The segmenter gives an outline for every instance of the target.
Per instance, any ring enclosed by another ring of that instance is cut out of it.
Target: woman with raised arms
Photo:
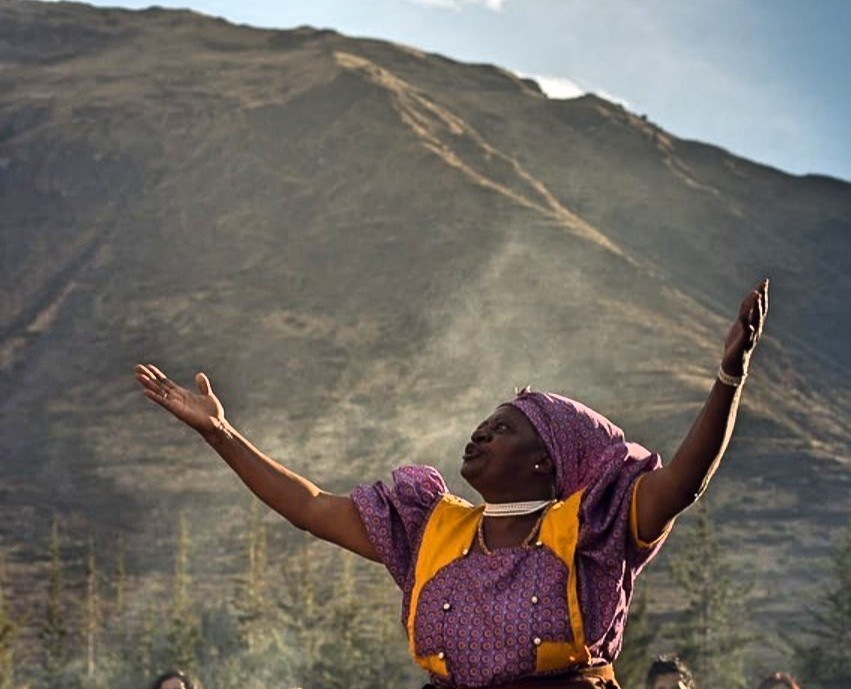
[[[476,507],[450,494],[440,473],[428,466],[404,466],[393,471],[393,484],[360,484],[348,495],[332,495],[259,451],[228,422],[222,405],[203,372],[196,375],[197,392],[177,385],[153,364],[137,365],[135,374],[147,397],[199,433],[257,496],[296,527],[386,566],[402,592],[402,619],[414,660],[429,673],[432,687],[515,689],[618,687],[611,665],[619,652],[636,576],[658,551],[677,516],[700,497],[718,466],[732,434],[751,355],[760,339],[768,309],[768,279],[745,297],[725,340],[717,376],[705,404],[672,459],[663,466],[658,455],[626,439],[620,429],[595,411],[561,395],[525,389],[500,406],[474,429],[464,451],[461,475],[484,501]]]

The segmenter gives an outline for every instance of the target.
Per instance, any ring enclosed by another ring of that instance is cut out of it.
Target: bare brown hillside
[[[306,28],[274,32],[241,27],[187,12],[100,10],[71,3],[43,4],[14,0],[0,3],[0,424],[0,534],[20,573],[43,556],[45,532],[55,509],[84,531],[128,533],[136,563],[154,572],[166,565],[157,545],[175,505],[189,505],[212,550],[229,542],[242,488],[200,442],[145,403],[130,377],[133,363],[152,360],[183,382],[205,369],[238,426],[262,448],[338,491],[409,461],[435,463],[455,482],[457,459],[474,423],[520,384],[555,389],[583,400],[613,418],[636,439],[669,455],[687,429],[715,374],[722,338],[744,290],[765,274],[773,278],[772,314],[746,397],[741,427],[710,496],[742,572],[757,572],[753,611],[774,621],[790,618],[804,599],[775,598],[784,581],[813,587],[811,555],[823,555],[836,528],[847,520],[851,437],[850,185],[830,178],[789,176],[706,144],[679,139],[642,117],[595,96],[551,102],[532,84],[494,66],[464,64],[406,47]],[[662,575],[654,580],[661,609],[672,606]]]

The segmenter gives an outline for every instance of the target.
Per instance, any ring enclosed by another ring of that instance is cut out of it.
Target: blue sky
[[[745,157],[797,174],[814,172],[851,180],[851,77],[851,0],[368,0],[157,0],[156,5],[188,8],[254,26],[289,28],[306,24],[352,35],[393,40],[464,61],[492,63],[538,79],[552,95],[574,95],[588,90],[621,103],[678,136],[713,143]],[[143,8],[153,3],[134,0],[97,1],[90,4]]]

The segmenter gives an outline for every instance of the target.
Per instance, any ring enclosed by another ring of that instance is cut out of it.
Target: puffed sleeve
[[[372,484],[361,484],[354,488],[351,495],[365,527],[369,538],[397,585],[403,588],[411,566],[418,541],[430,513],[442,496],[448,492],[444,479],[437,470],[429,466],[404,466],[392,471],[393,486],[389,486],[380,481]]]
[[[577,562],[580,568],[580,584],[586,635],[592,643],[601,643],[606,657],[615,657],[618,652],[637,575],[658,552],[667,536],[667,532],[651,544],[643,543],[638,539],[635,527],[635,489],[644,476],[660,467],[661,461],[658,455],[635,443],[619,442],[607,448],[600,463],[601,470],[592,483],[586,487],[580,508],[582,526],[577,548]]]

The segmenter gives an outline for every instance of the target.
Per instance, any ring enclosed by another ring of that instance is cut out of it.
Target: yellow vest
[[[410,652],[417,663],[427,671],[445,678],[449,673],[444,658],[438,655],[420,656],[417,652],[414,630],[419,598],[422,589],[440,570],[469,553],[484,506],[474,507],[454,496],[445,495],[434,509],[426,525],[417,557],[407,625]],[[574,557],[579,531],[579,509],[582,491],[578,491],[565,500],[557,502],[548,508],[542,523],[536,545],[549,548],[566,566],[568,573],[565,593],[573,641],[542,641],[536,648],[536,672],[543,673],[587,664],[591,657],[586,645],[577,589],[577,576]]]

